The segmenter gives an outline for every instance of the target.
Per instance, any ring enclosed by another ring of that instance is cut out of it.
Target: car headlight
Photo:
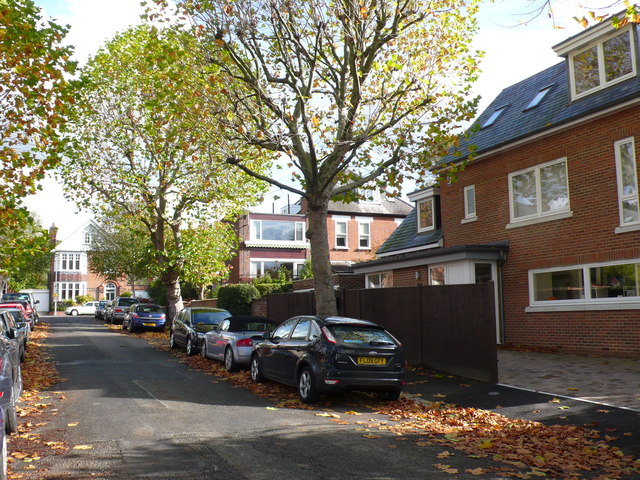
[[[204,339],[205,335],[204,333],[200,332],[196,332],[196,334],[197,338],[201,340]]]

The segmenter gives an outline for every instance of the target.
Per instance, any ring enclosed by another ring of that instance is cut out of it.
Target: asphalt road
[[[166,351],[157,351],[141,338],[112,331],[91,317],[51,317],[45,320],[52,326],[48,343],[61,376],[69,380],[55,387],[66,399],[56,404],[58,410],[41,432],[63,440],[71,447],[68,451],[40,459],[35,476],[23,468],[19,471],[25,479],[128,479],[321,480],[385,480],[440,479],[444,478],[498,480],[504,476],[489,472],[479,477],[465,470],[491,467],[491,458],[472,458],[461,453],[442,459],[443,446],[425,444],[418,435],[402,437],[374,428],[368,432],[358,420],[372,425],[390,418],[373,413],[379,404],[369,399],[354,401],[354,395],[332,398],[332,409],[350,421],[341,423],[326,417],[322,407],[312,410],[276,408],[273,401],[190,368]],[[561,406],[544,395],[474,382],[440,374],[428,376],[423,372],[412,374],[405,393],[427,400],[446,400],[460,405],[499,411],[506,416],[531,419],[550,424],[565,423],[585,424],[598,420],[603,433],[615,426],[620,432],[640,429],[640,414],[621,410],[602,415],[598,406],[566,399]],[[636,434],[631,438],[621,437],[621,447],[639,454]],[[441,471],[443,463],[458,469],[455,476]],[[361,416],[344,415],[345,411],[358,411]]]
[[[322,410],[273,409],[273,401],[256,396],[248,390],[232,387],[227,382],[211,383],[214,377],[192,370],[167,353],[155,350],[143,339],[111,331],[99,322],[90,317],[59,317],[48,320],[52,327],[52,334],[48,342],[62,377],[69,379],[55,388],[67,397],[46,429],[59,432],[70,446],[92,446],[86,450],[72,449],[63,454],[42,459],[40,465],[47,467],[47,473],[37,478],[182,479],[268,480],[281,479],[411,479],[442,478],[442,473],[433,468],[443,447],[416,447],[414,442],[398,442],[393,434],[376,432],[381,438],[373,440],[363,437],[362,428],[352,424],[342,425],[316,415]],[[460,457],[460,467],[478,467],[478,461]],[[371,409],[364,409],[362,419],[375,419]],[[463,473],[455,478],[475,478]],[[344,410],[358,407],[338,406]]]

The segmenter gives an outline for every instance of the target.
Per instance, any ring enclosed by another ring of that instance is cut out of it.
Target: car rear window
[[[5,300],[22,300],[29,301],[30,299],[29,295],[27,294],[13,293],[7,293],[3,295],[2,299]]]
[[[136,308],[137,313],[138,312],[149,313],[163,313],[163,311],[161,307],[156,305],[142,305]]]
[[[228,331],[237,332],[262,331],[266,331],[270,332],[274,330],[276,326],[275,322],[266,322],[255,321],[251,322],[232,322]]]
[[[384,330],[380,328],[359,326],[343,325],[334,325],[328,327],[339,343],[347,344],[376,345],[394,345],[396,344],[393,338]]]
[[[139,301],[137,299],[133,298],[120,298],[117,305],[120,306],[131,306],[131,305],[139,303]]]
[[[192,315],[194,325],[195,324],[216,325],[223,321],[226,318],[228,318],[229,314],[228,312],[221,312],[199,311],[194,311]]]

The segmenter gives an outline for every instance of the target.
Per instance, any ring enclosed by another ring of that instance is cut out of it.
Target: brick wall
[[[349,217],[347,232],[347,249],[341,248],[336,248],[335,226],[336,222],[329,213],[327,220],[327,233],[329,241],[330,253],[330,260],[333,262],[343,262],[347,261],[357,263],[372,260],[376,258],[375,253],[397,227],[394,218],[371,215],[365,215],[366,217],[373,218],[370,229],[371,234],[370,238],[371,244],[371,249],[359,249],[359,234],[357,216],[346,214],[336,214],[340,217]]]
[[[618,196],[614,149],[614,141],[633,136],[636,140],[636,159],[640,150],[640,108],[636,107],[591,122],[587,124],[469,164],[454,185],[441,185],[442,215],[446,247],[508,240],[510,247],[504,271],[505,341],[512,344],[553,347],[565,351],[640,357],[640,310],[610,310],[579,312],[548,312],[526,313],[525,309],[529,304],[528,270],[533,269],[640,258],[640,231],[615,234],[614,229],[619,226]],[[567,158],[569,188],[572,217],[513,228],[505,228],[510,221],[508,182],[509,173],[561,158]],[[463,187],[475,184],[478,221],[461,224],[464,214]]]

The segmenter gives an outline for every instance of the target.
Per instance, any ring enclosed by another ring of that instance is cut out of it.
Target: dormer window
[[[553,85],[549,85],[539,90],[537,94],[535,96],[530,102],[524,110],[528,110],[533,108],[539,105],[549,92],[552,89]]]
[[[505,105],[495,110],[491,116],[485,121],[481,128],[485,128],[490,126],[494,124],[499,117],[504,111],[507,107],[507,105]]]
[[[415,202],[417,217],[417,232],[426,232],[435,230],[440,227],[440,215],[439,188],[431,186],[419,191],[413,192],[408,195],[410,201]]]
[[[435,229],[434,202],[434,198],[433,197],[417,202],[418,212],[418,230],[419,232],[431,230]]]
[[[592,44],[569,57],[572,87],[572,95],[574,99],[594,92],[635,75],[636,69],[636,63],[633,45],[632,30],[628,27],[625,31],[619,32],[602,40]]]

